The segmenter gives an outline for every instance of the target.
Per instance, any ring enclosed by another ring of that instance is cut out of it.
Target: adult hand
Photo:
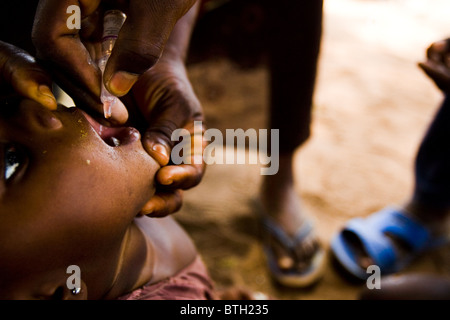
[[[141,111],[146,117],[149,124],[146,132],[143,137],[143,145],[146,150],[163,167],[157,172],[156,179],[157,183],[156,194],[141,210],[141,214],[153,217],[163,217],[175,212],[181,207],[182,199],[182,191],[196,186],[202,179],[206,166],[202,156],[206,143],[203,138],[204,125],[200,128],[194,126],[194,121],[203,121],[203,111],[200,103],[197,98],[187,77],[185,68],[183,63],[161,61],[150,70],[137,82],[132,91],[134,99]],[[178,129],[185,129],[191,142],[191,148],[187,154],[183,154],[184,164],[172,165],[170,161],[172,150],[177,141],[172,141],[172,133]]]
[[[442,91],[446,92],[450,92],[450,39],[439,41],[434,43],[428,48],[427,53],[427,61],[418,64],[424,71],[436,84]]]
[[[194,4],[196,0],[132,0],[128,1],[118,0],[41,0],[38,6],[32,33],[33,42],[36,48],[38,58],[42,59],[48,63],[63,88],[71,95],[98,112],[102,114],[102,105],[99,99],[101,88],[101,73],[96,63],[95,52],[100,44],[103,19],[103,14],[106,9],[119,9],[127,15],[127,19],[120,32],[111,56],[108,61],[104,75],[105,87],[116,96],[123,96],[128,93],[141,74],[150,69],[160,58],[170,34],[176,23]],[[67,20],[71,15],[67,11],[73,4],[81,9],[82,24],[80,29],[68,29]],[[121,105],[119,110],[113,110],[112,118],[120,123],[125,122],[128,116],[125,106]]]
[[[24,97],[34,100],[50,110],[55,110],[57,107],[57,102],[50,88],[52,82],[50,76],[36,63],[35,59],[26,52],[10,44],[6,43],[0,41],[0,84],[1,88],[0,93],[1,96],[7,96],[16,93]]]

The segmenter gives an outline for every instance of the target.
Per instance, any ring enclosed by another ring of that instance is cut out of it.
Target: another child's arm
[[[56,100],[50,88],[52,82],[50,76],[36,63],[35,59],[26,52],[10,44],[0,41],[0,84],[2,88],[0,93],[2,97],[15,93],[35,101],[52,110],[55,110],[57,106]]]
[[[424,71],[436,84],[443,92],[448,93],[450,92],[450,39],[445,39],[447,40],[438,41],[434,43],[428,48],[427,53],[427,61],[418,64]]]

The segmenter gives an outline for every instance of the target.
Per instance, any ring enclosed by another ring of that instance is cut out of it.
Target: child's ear
[[[70,289],[67,287],[66,282],[51,284],[47,284],[43,286],[41,291],[37,295],[40,299],[49,300],[87,300],[87,287],[84,281],[82,279],[80,288]]]

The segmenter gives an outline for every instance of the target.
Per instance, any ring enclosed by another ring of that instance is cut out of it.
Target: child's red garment
[[[214,286],[206,267],[200,257],[197,257],[191,264],[174,276],[153,284],[146,285],[130,293],[118,298],[118,300],[213,300],[217,299],[214,293]]]

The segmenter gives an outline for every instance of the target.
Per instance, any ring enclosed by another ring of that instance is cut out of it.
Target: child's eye
[[[7,182],[11,177],[13,177],[16,172],[18,172],[21,167],[24,163],[26,158],[24,152],[16,147],[12,145],[8,145],[5,149],[5,155],[4,164],[5,162],[4,177]]]

